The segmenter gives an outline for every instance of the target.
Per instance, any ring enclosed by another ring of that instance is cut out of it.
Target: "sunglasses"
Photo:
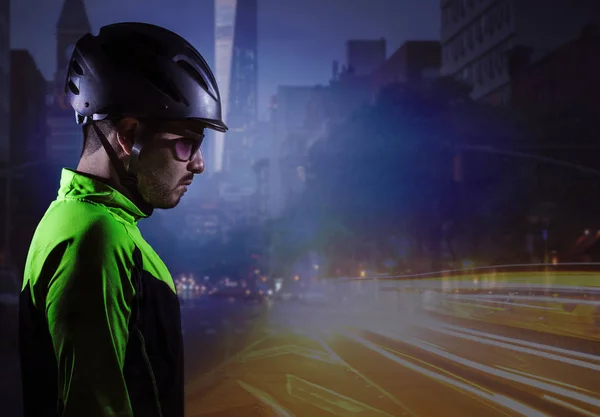
[[[190,161],[198,151],[202,143],[202,139],[182,138],[172,140],[168,140],[168,142],[172,142],[172,147],[174,151],[175,156],[179,161],[186,162]]]
[[[167,147],[172,149],[176,159],[183,162],[189,162],[197,153],[206,135],[179,127],[171,126],[167,127],[163,126],[154,128],[155,133],[156,132],[177,134],[183,137],[175,139],[166,139],[158,138],[153,140],[154,143],[160,147]]]

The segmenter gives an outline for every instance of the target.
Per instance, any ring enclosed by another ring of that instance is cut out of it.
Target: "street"
[[[320,287],[323,296],[305,300],[254,302],[215,297],[185,300],[182,307],[186,361],[186,417],[261,416],[565,416],[600,416],[600,335],[598,325],[598,286],[572,274],[553,282],[537,283],[534,278],[516,274],[493,282],[480,278],[476,282],[464,278],[376,282],[365,280],[332,283]],[[3,357],[3,417],[19,416],[18,368],[15,355]]]
[[[187,389],[187,415],[194,416],[445,416],[600,416],[600,340],[594,314],[581,314],[577,306],[599,306],[591,288],[578,300],[571,296],[567,309],[560,312],[560,320],[556,321],[554,305],[560,296],[536,302],[498,300],[479,314],[483,303],[463,281],[455,280],[451,291],[436,291],[438,296],[451,299],[432,301],[431,288],[440,288],[439,281],[379,284],[367,283],[345,283],[335,287],[335,301],[313,304],[294,302],[274,303],[241,352],[211,373],[188,379]],[[480,295],[487,297],[504,293],[519,286],[519,279],[513,278]],[[454,310],[457,287],[469,292],[470,300],[460,300],[460,310]],[[577,332],[586,327],[581,323],[590,323],[585,337],[578,337]],[[565,285],[555,284],[552,290],[568,291]],[[347,291],[353,286],[362,285],[362,289]],[[530,315],[543,323],[531,323]]]

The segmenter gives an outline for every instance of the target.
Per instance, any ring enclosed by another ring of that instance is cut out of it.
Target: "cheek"
[[[159,184],[170,186],[173,182],[177,182],[184,176],[185,166],[174,159],[172,155],[169,151],[157,150],[143,155],[139,162],[139,178],[142,183],[146,182],[155,186]]]

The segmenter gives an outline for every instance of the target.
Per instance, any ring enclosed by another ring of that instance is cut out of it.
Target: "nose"
[[[188,170],[194,174],[200,174],[204,172],[205,168],[204,160],[203,155],[201,150],[199,149],[188,163]]]

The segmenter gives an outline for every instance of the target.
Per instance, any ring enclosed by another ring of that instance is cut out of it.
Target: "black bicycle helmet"
[[[76,43],[67,71],[65,92],[75,112],[77,123],[84,124],[97,120],[131,117],[140,119],[180,121],[184,120],[198,123],[198,130],[193,126],[187,132],[192,136],[205,128],[225,132],[228,128],[222,120],[221,100],[215,77],[201,54],[189,43],[177,34],[158,26],[136,22],[112,24],[102,27],[97,36],[86,34]],[[139,207],[149,215],[153,209],[140,195],[137,180],[137,169],[140,153],[144,144],[139,134],[135,139],[127,168],[120,160],[111,144],[96,124],[92,125],[119,177],[121,184],[128,189]]]
[[[228,129],[222,119],[220,93],[213,73],[200,53],[188,42],[180,36],[162,27],[143,23],[118,23],[102,27],[96,37],[89,33],[78,40],[74,49],[67,72],[65,92],[71,105],[75,111],[78,123],[87,123],[93,120],[101,120],[107,117],[120,117],[129,116],[143,119],[194,120],[207,127],[222,132]]]

